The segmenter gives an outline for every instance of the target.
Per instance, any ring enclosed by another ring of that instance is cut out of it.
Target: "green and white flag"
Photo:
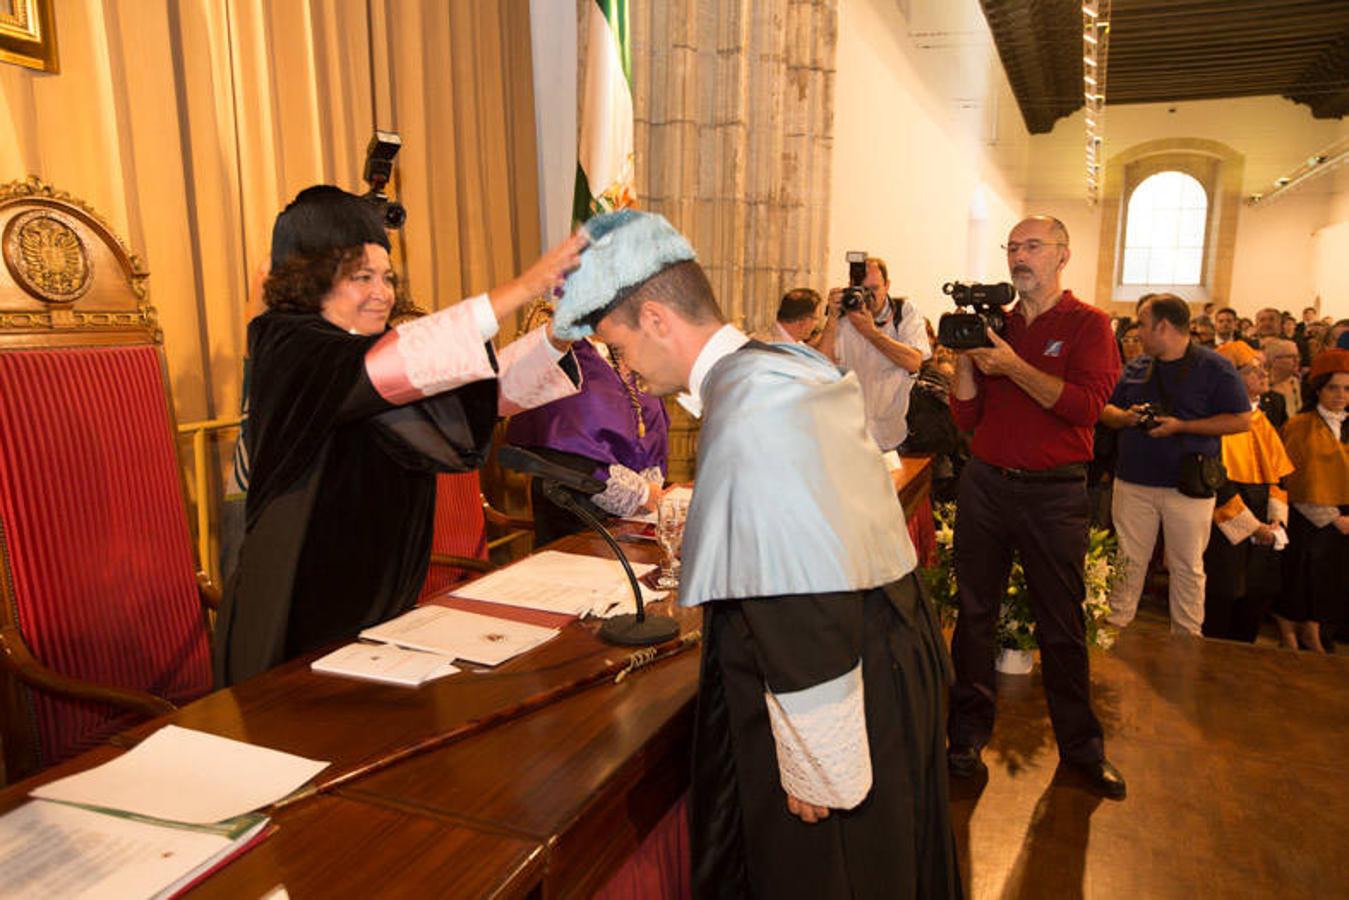
[[[586,73],[581,109],[580,135],[573,212],[574,221],[581,222],[598,213],[636,205],[629,16],[629,0],[596,0],[588,4],[587,21],[579,24],[588,30]]]

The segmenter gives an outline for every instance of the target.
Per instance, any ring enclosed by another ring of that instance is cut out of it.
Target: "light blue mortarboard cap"
[[[566,278],[562,296],[556,305],[553,325],[556,336],[564,340],[578,340],[594,333],[588,319],[610,305],[621,292],[641,283],[674,264],[695,259],[695,253],[686,239],[662,215],[624,209],[594,216],[583,225],[590,242],[581,254],[579,267]]]

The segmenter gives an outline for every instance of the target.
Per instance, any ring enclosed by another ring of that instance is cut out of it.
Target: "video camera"
[[[405,207],[396,200],[390,200],[384,190],[392,175],[394,160],[401,148],[401,138],[397,133],[376,130],[367,148],[363,178],[370,186],[370,190],[360,198],[373,206],[388,230],[400,229],[404,224],[407,216]]]
[[[868,254],[864,251],[848,251],[845,256],[849,266],[849,286],[842,292],[840,300],[839,315],[843,316],[850,312],[864,308],[868,292],[862,285],[866,276]]]
[[[1010,283],[989,284],[949,282],[942,286],[943,293],[951,297],[958,307],[972,307],[972,312],[944,313],[939,320],[938,339],[941,345],[956,350],[962,350],[992,346],[985,330],[990,328],[1001,336],[1007,318],[1003,308],[1015,299],[1015,290]]]

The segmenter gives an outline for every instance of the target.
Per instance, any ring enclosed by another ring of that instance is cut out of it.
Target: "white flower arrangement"
[[[1082,603],[1088,646],[1107,649],[1113,645],[1117,633],[1104,622],[1109,610],[1108,598],[1115,580],[1122,574],[1117,539],[1107,530],[1092,528],[1089,535],[1089,544],[1084,567],[1085,595]],[[953,551],[955,511],[953,503],[935,505],[937,565],[923,570],[922,574],[930,595],[946,624],[953,624],[958,612],[958,597]],[[1007,649],[1032,650],[1037,647],[1034,621],[1020,559],[1014,554],[1006,595],[1003,600],[997,624],[997,638],[999,646]]]

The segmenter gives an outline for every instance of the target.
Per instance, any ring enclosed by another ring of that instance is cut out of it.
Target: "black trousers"
[[[1261,623],[1281,588],[1281,556],[1270,546],[1256,545],[1249,538],[1233,546],[1214,524],[1204,556],[1204,566],[1206,574],[1205,615],[1202,629],[1205,637],[1255,642]],[[1255,517],[1262,522],[1268,521],[1269,485],[1229,482]]]
[[[1041,657],[1043,683],[1061,758],[1069,762],[1090,763],[1104,758],[1102,729],[1091,707],[1084,617],[1080,606],[1085,596],[1084,562],[1088,544],[1088,503],[1085,483],[1011,480],[977,459],[964,469],[958,491],[954,546],[959,609],[952,650],[955,678],[949,710],[948,735],[953,747],[985,745],[991,736],[995,715],[996,625],[1015,550],[1019,554],[1026,579]]]

